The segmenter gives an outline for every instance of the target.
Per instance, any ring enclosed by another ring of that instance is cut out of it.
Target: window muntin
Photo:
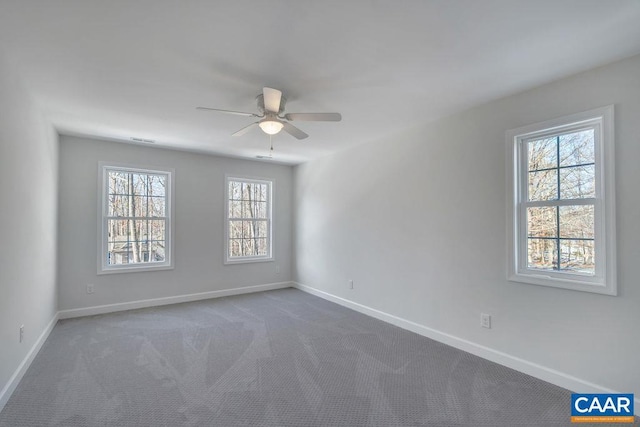
[[[510,194],[510,280],[528,283],[615,295],[615,249],[613,149],[613,107],[611,106],[507,132],[511,154],[510,159],[513,179]]]
[[[226,213],[227,219],[226,238],[226,263],[272,260],[271,239],[272,228],[271,217],[272,181],[263,180],[227,177],[227,194]]]
[[[101,224],[100,273],[165,268],[171,268],[171,238],[170,201],[172,172],[103,165],[101,186],[103,190]]]

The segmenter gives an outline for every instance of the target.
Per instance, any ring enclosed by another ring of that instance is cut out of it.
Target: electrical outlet
[[[87,284],[86,289],[87,294],[93,294],[95,290],[94,284]]]
[[[19,329],[19,342],[22,343],[24,338],[24,325],[21,325]]]
[[[489,314],[481,313],[481,327],[489,329],[491,329],[491,315]]]
[[[276,274],[279,274],[280,272],[280,266],[277,264],[276,263],[275,270]]]
[[[354,289],[354,281],[350,279],[348,282],[349,286],[349,289]]]

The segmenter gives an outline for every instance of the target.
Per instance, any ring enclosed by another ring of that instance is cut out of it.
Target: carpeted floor
[[[570,426],[570,391],[552,385],[294,289],[285,289],[238,296],[59,321],[0,416],[0,427],[77,426],[222,426],[477,426]]]

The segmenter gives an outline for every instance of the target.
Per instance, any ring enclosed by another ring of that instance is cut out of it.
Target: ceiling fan
[[[283,130],[300,140],[310,136],[298,128],[289,123],[289,121],[341,121],[341,114],[337,113],[291,113],[283,114],[286,102],[286,98],[282,96],[282,92],[276,89],[264,87],[263,92],[256,97],[259,114],[220,109],[204,107],[197,107],[197,109],[215,111],[231,114],[259,118],[260,120],[245,127],[232,134],[232,136],[242,136],[257,125],[268,135],[274,135]]]

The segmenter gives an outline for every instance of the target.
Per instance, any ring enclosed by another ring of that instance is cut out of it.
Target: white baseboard
[[[296,282],[281,282],[275,283],[161,298],[58,311],[34,344],[29,352],[0,393],[0,412],[6,404],[35,357],[53,329],[58,319],[63,319],[142,308],[194,301],[293,287],[402,328],[508,367],[564,388],[571,390],[577,390],[583,393],[617,393],[612,390],[517,357],[463,339],[369,307]],[[635,399],[635,404],[640,406],[640,397]]]
[[[0,412],[3,409],[37,354],[55,326],[58,320],[58,315],[57,312],[40,335],[28,353],[4,387],[0,392]]]
[[[566,389],[572,390],[582,393],[621,393],[602,386],[577,378],[555,370],[520,358],[425,326],[375,309],[328,293],[299,283],[294,282],[294,287],[303,291],[354,310],[434,340],[451,346],[534,377]],[[636,405],[640,405],[640,395],[635,400]]]
[[[293,282],[279,282],[274,283],[250,286],[183,295],[134,301],[81,308],[76,309],[62,310],[58,312],[59,319],[66,319],[136,309],[202,300],[243,294],[292,287]]]

